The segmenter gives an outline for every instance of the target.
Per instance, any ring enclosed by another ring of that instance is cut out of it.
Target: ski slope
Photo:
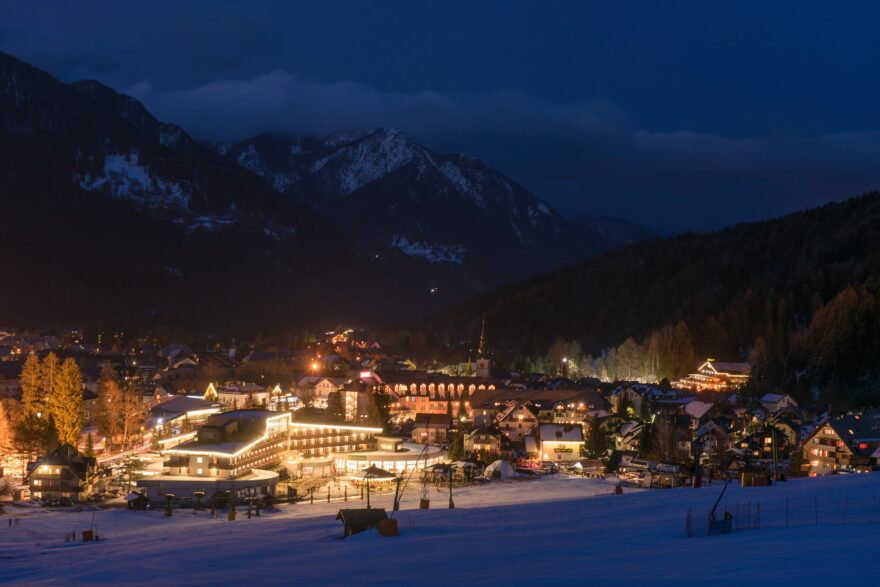
[[[565,581],[606,585],[707,583],[730,584],[814,585],[875,584],[880,577],[880,512],[870,509],[880,491],[880,474],[801,479],[762,488],[728,487],[720,510],[750,503],[749,527],[754,526],[757,503],[762,502],[761,528],[705,537],[706,515],[723,486],[643,491],[627,489],[623,495],[613,495],[613,481],[559,478],[490,484],[454,491],[455,509],[449,511],[447,494],[431,487],[431,510],[417,510],[418,488],[408,489],[398,518],[401,535],[388,538],[371,531],[341,540],[341,523],[333,519],[340,503],[284,506],[259,518],[248,519],[241,513],[234,523],[187,511],[166,519],[161,513],[118,510],[73,513],[16,507],[14,515],[21,518],[19,529],[10,530],[0,516],[0,583],[31,585],[129,584],[186,585],[256,585],[261,584],[354,585],[541,585]],[[68,543],[51,539],[53,533],[87,530],[94,514],[101,543]],[[686,537],[685,520],[689,507],[694,511],[695,538]],[[373,506],[390,508],[391,496],[374,496]],[[790,503],[786,528],[779,506]]]

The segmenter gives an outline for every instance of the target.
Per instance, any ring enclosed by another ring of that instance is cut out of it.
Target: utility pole
[[[397,477],[395,480],[396,489],[395,487],[395,495],[393,505],[393,511],[399,511],[399,504],[401,496],[400,495],[400,484],[402,480],[402,477]]]
[[[777,450],[777,446],[775,438],[775,426],[771,426],[771,439],[773,456],[774,466],[774,470],[773,481],[774,483],[778,481],[778,465]]]
[[[455,508],[452,496],[453,477],[452,473],[452,469],[450,466],[448,477],[449,501],[449,509],[453,509]]]

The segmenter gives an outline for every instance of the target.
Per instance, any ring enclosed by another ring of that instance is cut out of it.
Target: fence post
[[[842,525],[846,525],[846,519],[848,507],[848,495],[845,499],[843,514],[842,521]]]
[[[327,503],[330,503],[331,495],[331,488],[328,484],[327,501]]]
[[[344,488],[344,501],[347,502],[347,484]]]

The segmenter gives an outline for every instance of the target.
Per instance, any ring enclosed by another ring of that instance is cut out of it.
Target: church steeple
[[[476,372],[476,377],[487,378],[491,375],[491,364],[486,347],[485,324],[485,318],[483,318],[482,322],[480,339],[477,351]]]
[[[484,358],[486,354],[485,341],[485,317],[483,317],[482,321],[480,338],[478,347],[477,352],[477,358]]]

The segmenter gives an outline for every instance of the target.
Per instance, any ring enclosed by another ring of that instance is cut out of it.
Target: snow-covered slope
[[[692,508],[695,528],[703,529],[707,513],[721,491],[720,483],[699,489],[612,492],[613,482],[562,478],[492,484],[454,491],[455,510],[448,510],[445,490],[430,490],[431,510],[418,510],[418,488],[409,487],[397,518],[401,535],[388,539],[370,531],[341,541],[341,524],[333,518],[343,503],[285,506],[278,512],[247,520],[242,514],[234,523],[182,511],[167,519],[158,511],[146,513],[122,510],[97,512],[94,519],[103,542],[67,544],[51,538],[54,534],[89,528],[93,513],[51,513],[41,510],[12,513],[21,520],[18,530],[0,529],[1,581],[16,584],[103,584],[250,585],[254,584],[357,585],[538,585],[563,584],[632,585],[732,584],[815,585],[872,585],[880,574],[880,511],[871,519],[870,505],[880,491],[880,474],[796,480],[766,488],[729,487],[719,511],[752,508],[751,526],[759,501],[768,514],[789,503],[789,526],[767,517],[761,527],[725,535],[685,537],[685,517]],[[390,508],[390,495],[376,496],[374,506]],[[819,524],[815,526],[811,504],[819,504]],[[840,516],[847,503],[847,517]]]

